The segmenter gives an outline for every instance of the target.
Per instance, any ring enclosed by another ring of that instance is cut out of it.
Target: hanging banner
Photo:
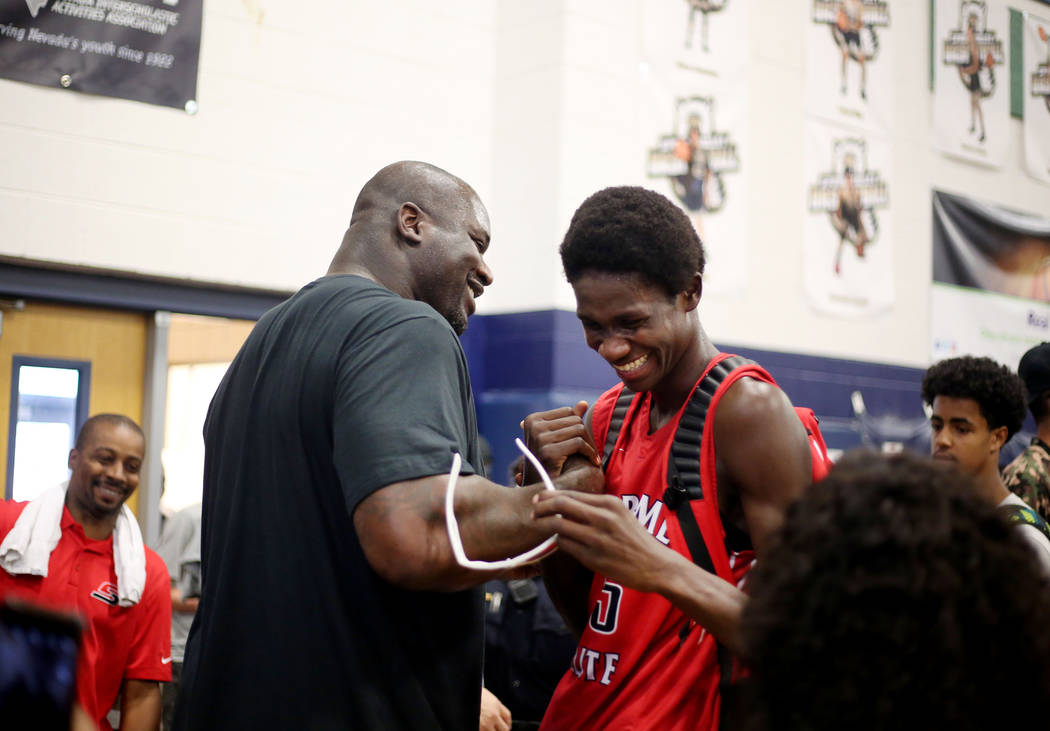
[[[196,111],[196,89],[201,30],[202,0],[0,0],[0,77],[48,86]]]
[[[643,3],[644,48],[643,56],[650,67],[659,70],[668,70],[674,66],[716,76],[743,67],[747,62],[748,45],[740,41],[748,35],[747,0],[671,0],[671,1]]]
[[[971,161],[998,167],[1004,163],[1009,145],[1009,10],[1004,4],[979,0],[937,0],[934,15],[934,55],[933,135],[935,147],[945,153]]]
[[[744,174],[746,154],[740,140],[741,131],[746,129],[746,97],[735,87],[708,76],[679,70],[670,76],[669,84],[653,84],[649,91],[652,101],[645,104],[647,137],[646,173],[650,187],[677,202],[693,222],[704,244],[707,260],[704,278],[705,292],[742,293],[746,282],[747,244],[747,220],[745,204],[746,180]]]
[[[894,92],[892,37],[890,30],[890,9],[888,0],[811,0],[811,15],[808,32],[807,95],[807,112],[832,121],[882,131],[887,130],[892,119]]]
[[[1024,128],[1026,168],[1033,177],[1043,182],[1050,183],[1050,36],[1050,21],[1030,13],[1025,13],[1024,52]]]
[[[931,357],[933,361],[959,354],[986,355],[1014,367],[1023,353],[1033,345],[1050,339],[1050,218],[1022,213],[966,197],[935,191],[933,195],[933,283],[931,291]]]
[[[1050,219],[1040,215],[1030,215],[962,196],[935,191],[933,197],[933,282],[985,290],[1028,299],[1050,302]]]
[[[888,188],[890,148],[884,139],[847,131],[815,120],[807,120],[805,145],[807,205],[803,251],[804,285],[809,300],[817,311],[843,317],[870,317],[891,307],[895,299],[894,289],[890,200]]]

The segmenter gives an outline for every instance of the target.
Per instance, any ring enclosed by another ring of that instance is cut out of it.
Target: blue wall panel
[[[519,422],[529,413],[571,404],[581,399],[591,402],[618,379],[607,363],[587,347],[576,314],[558,309],[512,314],[474,316],[462,340],[467,355],[478,408],[479,426],[493,448],[493,478],[504,480],[508,467],[518,454],[512,440],[520,435]],[[818,416],[830,448],[845,449],[863,444],[878,447],[885,442],[898,442],[905,448],[928,450],[928,428],[919,393],[923,369],[737,347],[720,342],[719,349],[750,357],[768,368],[794,404],[812,407]],[[853,411],[852,392],[861,392],[867,413],[859,415]]]

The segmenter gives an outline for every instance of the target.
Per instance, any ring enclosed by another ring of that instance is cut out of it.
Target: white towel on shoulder
[[[25,574],[46,577],[51,553],[61,539],[61,522],[67,486],[68,481],[44,492],[26,506],[10,531],[0,545],[0,566],[12,575]],[[145,547],[137,521],[129,508],[123,504],[116,520],[113,536],[114,561],[120,607],[127,607],[138,603],[141,598],[146,576]]]

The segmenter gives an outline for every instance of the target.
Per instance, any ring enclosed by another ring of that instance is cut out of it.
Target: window
[[[68,454],[73,445],[76,433],[88,416],[90,385],[90,362],[46,359],[15,355],[13,359],[8,453],[6,498],[23,501],[32,499],[48,488],[69,478]]]

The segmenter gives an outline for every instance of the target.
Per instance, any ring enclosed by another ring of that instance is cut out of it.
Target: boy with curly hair
[[[1033,549],[1045,573],[1050,575],[1050,538],[1036,525],[1046,528],[1031,508],[1005,486],[999,471],[999,454],[1002,447],[1022,426],[1026,409],[1025,388],[1019,377],[1008,368],[986,357],[962,356],[941,361],[927,370],[922,383],[922,398],[931,408],[931,452],[934,459],[953,463],[974,478],[978,495],[987,502],[1015,515],[1017,526]]]

